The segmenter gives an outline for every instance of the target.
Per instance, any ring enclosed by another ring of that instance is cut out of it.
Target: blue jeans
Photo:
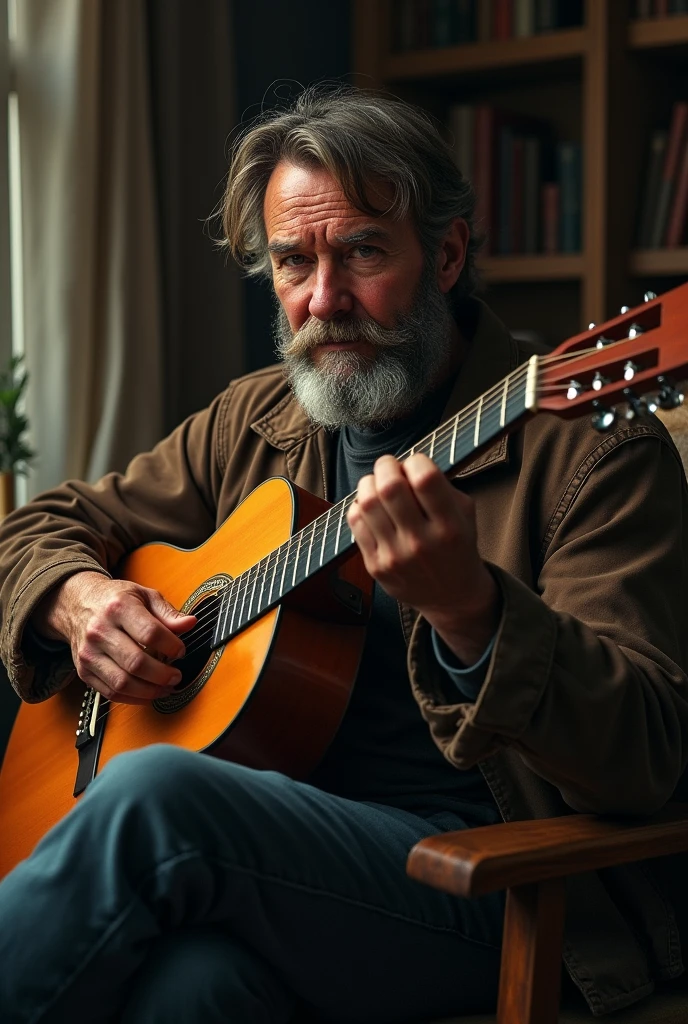
[[[0,885],[0,1020],[5,1024],[65,1024],[119,1021],[123,1024],[284,1024],[304,1009],[319,1021],[394,1023],[491,1009],[496,999],[503,907],[500,895],[465,902],[415,882],[405,875],[406,855],[415,842],[448,827],[398,809],[336,797],[273,772],[260,772],[169,746],[154,746],[115,757],[104,769],[75,808]]]

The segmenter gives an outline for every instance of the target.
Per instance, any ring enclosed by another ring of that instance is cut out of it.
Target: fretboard
[[[231,582],[223,593],[212,643],[213,648],[223,645],[244,628],[280,602],[294,589],[352,548],[354,541],[346,519],[347,513],[357,495],[353,493],[341,500]],[[536,405],[537,356],[528,361],[460,412],[441,425],[398,458],[402,462],[412,454],[420,452],[428,456],[443,472],[448,473],[484,446],[498,437]]]

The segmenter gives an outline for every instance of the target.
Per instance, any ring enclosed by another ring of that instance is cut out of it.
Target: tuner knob
[[[599,401],[595,400],[592,404],[595,412],[591,420],[593,428],[601,432],[609,430],[616,422],[617,414],[614,408],[604,408]]]
[[[610,379],[605,377],[598,371],[594,375],[592,382],[592,386],[593,390],[598,391],[602,389],[606,384],[610,383]]]
[[[630,327],[628,333],[628,338],[633,338],[638,336],[643,333],[645,329],[641,325],[637,323],[633,323]]]
[[[629,312],[630,311],[630,307],[626,305],[622,305],[620,309],[620,314],[625,314]]]
[[[624,365],[623,374],[625,380],[629,381],[633,379],[635,375],[638,371],[638,366],[632,360],[628,360]]]
[[[684,394],[676,389],[665,377],[661,376],[657,378],[661,386],[657,399],[658,405],[663,409],[668,410],[676,408],[682,404],[684,400]]]
[[[588,325],[588,330],[593,330],[596,326],[596,324],[594,322],[590,322]]]
[[[596,349],[602,349],[608,345],[613,344],[613,339],[602,336],[596,342]]]
[[[644,293],[644,302],[649,302],[657,298],[657,294],[653,291],[649,290]]]
[[[581,383],[575,380],[571,380],[568,387],[566,397],[570,400],[574,400],[583,390]]]
[[[630,388],[623,389],[623,395],[628,405],[625,415],[627,420],[631,420],[638,416],[644,415],[651,411],[648,406],[648,402],[645,398],[641,398]]]

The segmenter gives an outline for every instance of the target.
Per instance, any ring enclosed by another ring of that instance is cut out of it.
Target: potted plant
[[[30,423],[19,407],[28,382],[28,373],[22,368],[23,356],[13,356],[5,370],[0,372],[0,519],[14,509],[14,483],[16,475],[23,475],[27,473],[29,465],[35,457],[35,453],[23,438]]]

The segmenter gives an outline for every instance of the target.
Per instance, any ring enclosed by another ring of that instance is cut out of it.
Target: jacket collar
[[[478,305],[477,327],[443,414],[443,421],[459,411],[516,368],[519,362],[519,354],[517,346],[504,325],[482,300],[474,300]],[[271,445],[279,450],[287,452],[315,435],[324,435],[325,431],[310,420],[290,391],[272,409],[250,424],[252,430],[260,435]],[[508,462],[507,436],[503,436],[467,462],[451,476],[460,478],[472,475],[495,464]]]

